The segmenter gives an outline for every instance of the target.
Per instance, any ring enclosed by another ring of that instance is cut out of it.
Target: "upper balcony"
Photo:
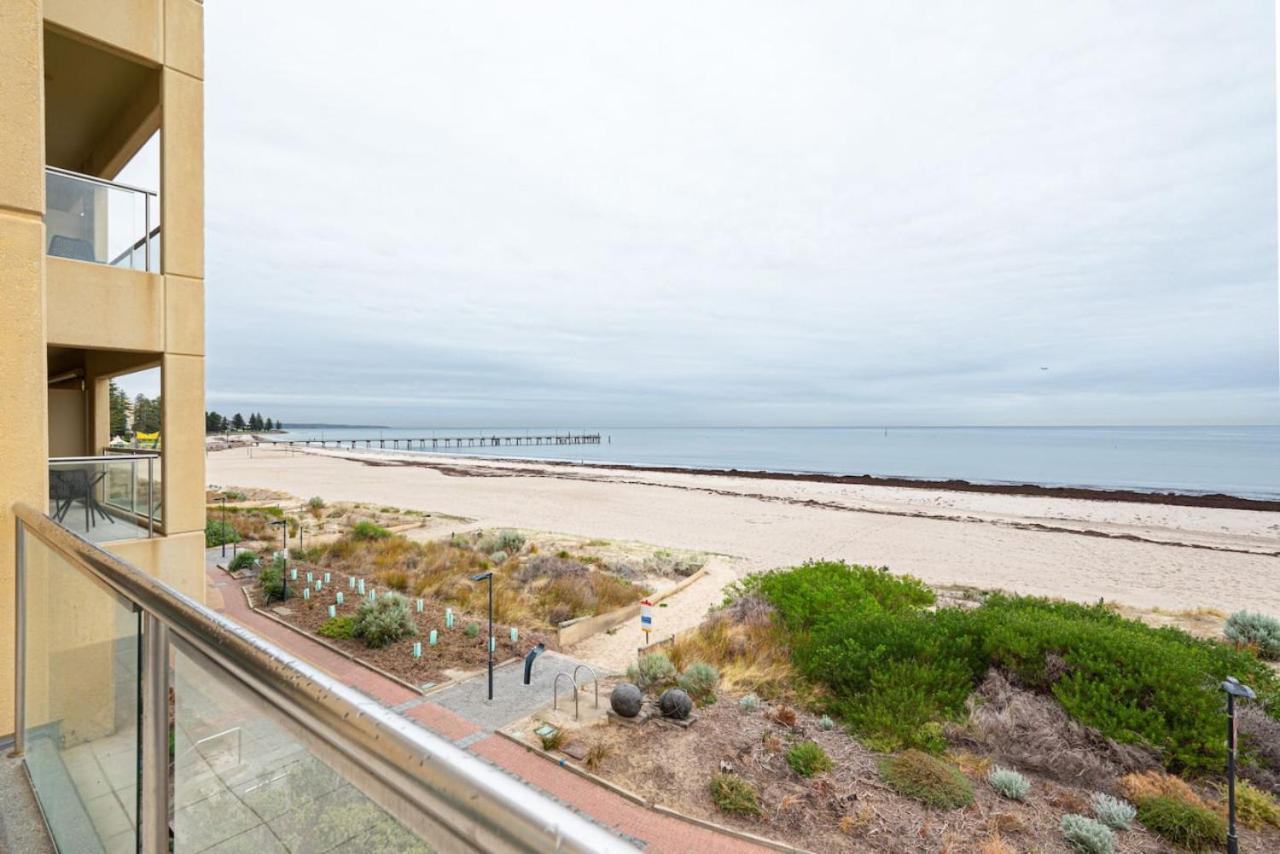
[[[160,268],[160,227],[158,221],[158,197],[156,192],[51,166],[46,168],[46,225],[47,255],[147,272],[157,272]]]

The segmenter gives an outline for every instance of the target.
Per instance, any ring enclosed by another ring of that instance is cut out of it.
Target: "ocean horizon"
[[[787,473],[889,477],[995,484],[1015,484],[1198,494],[1220,493],[1247,498],[1280,499],[1280,426],[1156,427],[889,427],[572,427],[548,428],[348,427],[288,429],[281,438],[314,439],[397,439],[601,433],[601,445],[468,447],[424,452],[399,449],[394,452],[704,469],[731,469]]]

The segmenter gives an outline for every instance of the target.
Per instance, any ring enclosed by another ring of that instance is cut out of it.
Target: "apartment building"
[[[74,530],[200,601],[203,595],[204,483],[203,6],[195,0],[4,0],[0,7],[0,287],[6,309],[0,313],[0,480],[0,625],[13,625],[15,502],[43,508]],[[163,429],[159,452],[110,447],[107,393],[111,379],[146,370],[160,373]],[[12,731],[14,638],[0,634],[0,732]],[[157,183],[141,187],[115,182],[121,171],[145,149],[159,162]]]

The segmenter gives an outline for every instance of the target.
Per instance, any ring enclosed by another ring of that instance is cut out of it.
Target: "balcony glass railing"
[[[622,839],[467,752],[86,541],[29,506],[17,505],[15,754],[23,756],[51,831],[61,851],[140,851],[144,853],[211,851],[529,851],[604,852],[636,850]]]
[[[160,526],[161,488],[161,459],[156,453],[135,453],[129,454],[111,454],[101,457],[59,457],[49,459],[49,514],[54,520],[92,542],[103,542],[154,536]]]
[[[47,255],[147,271],[159,270],[159,233],[157,193],[52,167],[46,167],[46,216]]]

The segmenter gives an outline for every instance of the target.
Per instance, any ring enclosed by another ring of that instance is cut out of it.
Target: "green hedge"
[[[830,689],[831,705],[869,745],[884,750],[912,747],[937,750],[944,746],[939,722],[963,716],[967,697],[990,667],[1002,668],[1022,684],[1055,697],[1072,717],[1121,742],[1156,748],[1170,770],[1216,770],[1222,763],[1223,722],[1218,684],[1229,674],[1239,677],[1280,710],[1280,680],[1252,655],[1218,642],[1197,639],[1175,629],[1158,629],[1121,617],[1101,605],[1088,606],[1023,597],[991,595],[978,608],[925,610],[934,596],[920,581],[877,569],[825,562],[747,578],[731,594],[757,593],[772,603],[791,637],[794,663],[807,678]]]

